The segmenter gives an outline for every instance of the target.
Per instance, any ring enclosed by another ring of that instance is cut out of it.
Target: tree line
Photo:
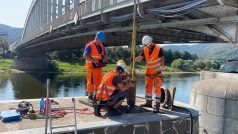
[[[220,70],[221,66],[221,64],[216,60],[194,60],[196,61],[190,60],[177,59],[172,62],[171,67],[182,71],[193,71],[210,70]]]
[[[9,44],[8,40],[6,36],[1,36],[0,34],[0,56],[1,58],[5,57],[5,56],[8,51]]]
[[[211,70],[219,70],[221,66],[219,62],[214,60],[200,60],[196,54],[192,54],[186,51],[182,52],[174,51],[169,50],[171,49],[163,49],[163,52],[165,60],[165,64],[166,66],[170,66],[175,69],[182,71],[190,71]],[[84,64],[85,60],[84,62],[83,56],[84,50],[82,49],[78,49],[80,50],[70,50],[58,51],[49,53],[49,58],[53,60],[57,60],[62,61]],[[114,64],[119,60],[123,60],[127,62],[127,64],[131,64],[131,51],[129,48],[117,47],[110,47],[112,48],[107,48],[106,50],[108,54],[108,63],[113,64]],[[137,57],[142,52],[142,48],[137,48],[136,52]],[[142,62],[138,64],[145,64],[145,61]]]
[[[49,58],[55,60],[63,61],[76,62],[82,62],[84,61],[83,56],[84,50],[82,49],[78,50],[71,50],[57,51],[49,53]],[[115,63],[119,60],[121,60],[121,59],[125,61],[129,64],[131,61],[131,50],[127,48],[119,47],[110,47],[112,48],[107,48],[106,50],[108,54],[108,63],[112,63],[111,64]],[[173,61],[177,59],[189,60],[193,60],[193,61],[198,59],[198,56],[194,54],[192,54],[186,51],[184,52],[174,52],[170,50],[164,49],[163,48],[163,52],[165,59],[165,64],[170,66]],[[138,48],[136,51],[136,55],[138,56],[142,52],[142,48]]]

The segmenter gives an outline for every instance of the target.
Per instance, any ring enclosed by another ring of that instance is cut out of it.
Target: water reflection
[[[85,89],[86,79],[84,74],[25,74],[11,73],[8,77],[0,78],[0,100],[28,99],[38,98],[46,96],[46,79],[49,78],[51,79],[50,90],[50,97],[70,97],[85,96]],[[193,74],[171,74],[163,76],[163,85],[167,87],[177,87],[176,100],[182,101],[188,103],[189,94],[193,83],[199,79],[199,75]],[[144,94],[145,90],[144,85],[144,76],[140,74],[137,78],[137,94]]]
[[[45,84],[45,77],[43,75],[29,74],[22,74],[12,73],[10,78],[12,82],[13,88],[15,95],[15,99],[25,99],[38,98],[44,96],[45,96],[46,92],[44,82]]]

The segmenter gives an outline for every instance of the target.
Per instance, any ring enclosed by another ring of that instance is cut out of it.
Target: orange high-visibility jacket
[[[111,71],[113,72],[109,72],[104,75],[97,91],[96,96],[98,100],[104,100],[104,101],[108,100],[114,91],[116,90],[117,86],[113,85],[113,79],[116,75],[115,71]]]
[[[156,74],[156,68],[157,68],[161,65],[159,56],[158,56],[160,52],[160,46],[157,44],[156,43],[152,53],[151,54],[150,56],[149,52],[149,48],[145,47],[144,46],[143,52],[144,50],[144,54],[146,61],[146,74]]]
[[[91,51],[90,55],[93,59],[97,61],[102,60],[102,59],[104,55],[104,46],[102,45],[99,46],[102,48],[102,54],[98,53],[98,51],[95,43],[93,42],[95,41],[91,41],[89,44],[91,47]],[[92,62],[87,60],[86,61],[86,67],[90,67],[88,68],[93,67]]]

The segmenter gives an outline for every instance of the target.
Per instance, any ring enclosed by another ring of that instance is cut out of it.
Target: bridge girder
[[[117,17],[125,17],[126,15],[130,17],[131,12],[133,8],[133,0],[125,0],[121,3],[110,3],[100,3],[101,0],[92,0],[99,3],[83,3],[78,5],[76,0],[74,4],[74,9],[70,10],[71,6],[68,0],[65,1],[65,5],[62,5],[62,0],[60,0],[46,3],[41,0],[34,0],[27,18],[22,40],[16,47],[16,53],[43,53],[48,51],[83,48],[86,42],[92,39],[97,30],[104,31],[107,35],[107,46],[113,46],[128,45],[131,41],[131,19],[116,22],[112,21]],[[160,7],[168,8],[176,4],[180,4],[185,2],[189,2],[189,0],[162,0],[158,2],[157,0],[140,0],[138,4],[138,17],[137,21],[138,36],[137,41],[140,45],[140,38],[145,34],[151,34],[154,38],[160,42],[182,43],[195,42],[224,42],[237,43],[238,41],[237,37],[238,33],[237,26],[238,19],[235,0],[208,0],[201,5],[198,9],[194,9],[184,14],[173,17],[168,17],[155,14],[149,12],[149,9],[156,9]],[[36,11],[43,11],[40,14],[41,25],[36,28],[36,24],[32,22]],[[38,9],[36,3],[41,3],[41,6],[48,11],[43,13],[44,10]],[[27,29],[33,28],[34,33],[27,33]],[[78,19],[75,26],[74,18]],[[52,12],[50,9],[57,10]],[[56,5],[56,3],[61,3],[60,5]],[[64,8],[62,11],[59,7]],[[48,4],[54,4],[50,6],[50,8]],[[64,9],[66,13],[62,13]],[[26,35],[30,35],[28,39]],[[232,8],[227,8],[232,6]]]

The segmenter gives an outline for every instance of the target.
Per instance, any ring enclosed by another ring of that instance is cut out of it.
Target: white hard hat
[[[145,35],[142,40],[142,45],[148,45],[152,43],[153,39],[151,36]]]

